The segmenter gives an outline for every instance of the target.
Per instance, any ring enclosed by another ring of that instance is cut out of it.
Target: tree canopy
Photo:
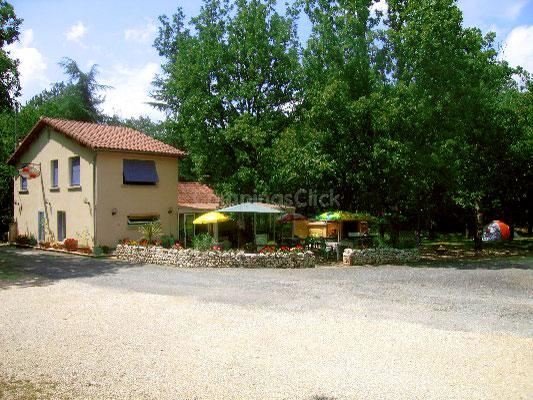
[[[483,35],[478,28],[464,28],[461,12],[455,0],[388,0],[386,13],[378,11],[374,0],[345,1],[297,0],[282,15],[273,1],[249,0],[205,1],[199,15],[187,21],[180,8],[172,17],[162,16],[155,46],[164,58],[163,72],[156,81],[155,98],[167,113],[167,140],[190,151],[185,176],[206,181],[225,193],[292,193],[301,188],[342,194],[340,207],[372,211],[399,221],[422,221],[427,227],[455,218],[459,224],[469,224],[474,231],[479,212],[511,219],[524,218],[524,204],[531,200],[527,180],[531,181],[531,100],[530,74],[501,60],[493,32]],[[295,30],[302,13],[311,21],[311,33],[306,43],[300,43]]]

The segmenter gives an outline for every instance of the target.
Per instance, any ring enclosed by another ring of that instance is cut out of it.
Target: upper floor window
[[[70,186],[79,186],[80,184],[80,157],[78,156],[79,157],[74,157],[70,158]]]
[[[52,160],[51,163],[51,187],[56,188],[58,187],[58,160]]]
[[[123,159],[123,184],[140,185],[156,185],[158,181],[158,178],[155,161],[151,160],[129,160]]]
[[[26,191],[28,190],[27,185],[27,178],[23,176],[20,176],[20,190],[22,191]]]

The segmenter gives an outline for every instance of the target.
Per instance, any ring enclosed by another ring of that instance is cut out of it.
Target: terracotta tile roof
[[[182,157],[187,154],[183,151],[175,148],[132,128],[99,124],[86,122],[41,117],[41,118],[22,142],[7,162],[13,163],[27,148],[44,127],[48,126],[74,140],[84,146],[97,151],[115,151],[153,154],[167,156]]]
[[[183,207],[204,210],[214,210],[220,208],[221,200],[208,185],[197,182],[178,182],[178,199],[177,203],[179,207]]]

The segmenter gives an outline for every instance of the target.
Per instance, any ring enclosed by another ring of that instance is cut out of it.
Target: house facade
[[[139,239],[138,226],[155,219],[161,222],[163,234],[178,236],[178,222],[176,212],[176,187],[178,183],[178,160],[186,153],[130,128],[48,118],[41,118],[7,162],[19,168],[30,163],[39,167],[40,175],[33,179],[16,176],[14,183],[14,222],[18,234],[33,235],[40,242],[55,242],[70,238],[76,238],[81,246],[93,247],[97,245],[115,246],[122,238]]]

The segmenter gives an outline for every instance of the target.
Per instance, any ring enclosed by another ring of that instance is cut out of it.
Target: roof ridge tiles
[[[186,155],[185,152],[130,127],[103,124],[46,117],[42,117],[24,139],[20,145],[9,159],[8,162],[13,164],[26,149],[45,126],[49,126],[59,132],[87,147],[97,150],[106,151],[104,150],[130,152],[152,154],[165,156],[182,157]]]

